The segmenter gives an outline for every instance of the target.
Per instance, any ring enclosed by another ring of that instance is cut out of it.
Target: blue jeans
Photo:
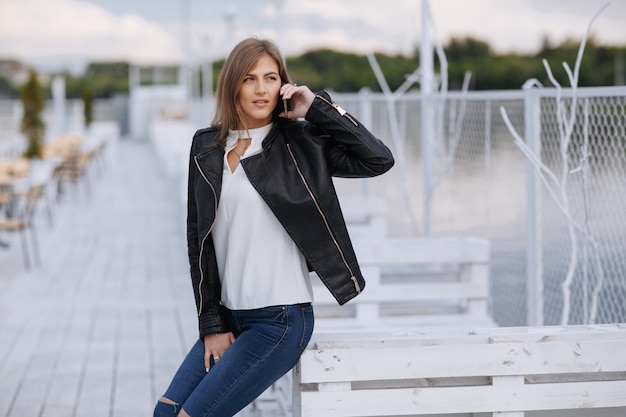
[[[163,396],[176,403],[175,405],[158,402],[154,412],[154,417],[169,417],[176,416],[182,407],[191,417],[223,417],[232,416],[249,404],[274,382],[289,371],[298,361],[312,335],[314,322],[312,305],[307,303],[287,306],[277,306],[251,310],[224,310],[225,317],[231,327],[236,339],[210,371],[206,372],[204,362],[204,344],[202,340],[198,340],[191,349],[176,373],[169,387]]]

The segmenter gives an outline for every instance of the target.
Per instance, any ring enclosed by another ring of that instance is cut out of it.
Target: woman
[[[191,275],[199,321],[199,339],[190,351],[155,409],[154,416],[224,417],[236,414],[297,363],[313,332],[312,290],[308,271],[315,271],[341,305],[363,291],[365,285],[347,232],[331,177],[369,177],[382,174],[393,166],[393,158],[389,149],[355,119],[334,103],[325,91],[314,95],[307,87],[292,85],[277,46],[268,40],[248,39],[238,44],[225,62],[216,91],[216,111],[212,127],[198,131],[193,138],[189,168],[187,236]],[[290,103],[284,110],[283,99]]]

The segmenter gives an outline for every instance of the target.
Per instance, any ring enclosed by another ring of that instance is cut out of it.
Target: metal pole
[[[55,76],[52,81],[52,91],[54,120],[52,137],[55,139],[63,134],[67,128],[66,123],[66,89],[65,78],[61,76]]]
[[[285,22],[284,15],[284,9],[286,0],[275,0],[277,9],[277,38],[276,40],[282,54],[283,58],[286,64],[286,58],[287,50],[286,45],[284,42],[284,37],[285,27],[284,20]]]
[[[541,193],[541,183],[534,164],[527,160],[527,229],[528,233],[527,254],[527,326],[540,326],[544,324],[543,301],[543,284],[542,233],[541,224],[542,220]],[[541,117],[540,98],[536,90],[530,85],[525,87],[526,91],[524,103],[525,137],[526,144],[537,158],[541,159]]]
[[[183,64],[181,67],[181,71],[179,74],[179,83],[185,87],[186,93],[186,100],[188,101],[192,98],[193,94],[192,76],[193,72],[191,60],[192,60],[191,45],[191,5],[190,0],[181,0],[181,40],[181,49],[183,57]]]
[[[420,51],[420,79],[421,101],[421,141],[423,172],[423,185],[424,235],[427,236],[431,235],[432,230],[432,203],[433,193],[431,181],[431,175],[432,157],[431,146],[434,139],[433,123],[434,121],[433,97],[434,75],[434,52],[430,35],[430,19],[429,4],[428,0],[422,0],[422,27]]]
[[[369,87],[364,87],[359,91],[358,96],[358,100],[359,104],[358,109],[358,116],[360,120],[364,126],[373,126],[373,120],[372,113],[373,115],[372,102],[371,91]],[[363,193],[366,197],[370,195],[370,181],[363,181]]]

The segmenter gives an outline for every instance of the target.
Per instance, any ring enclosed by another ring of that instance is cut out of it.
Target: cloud
[[[0,54],[23,59],[32,59],[80,57],[91,59],[113,60],[122,59],[138,62],[153,61],[174,61],[180,59],[180,47],[177,37],[160,26],[150,22],[137,15],[129,14],[114,16],[102,7],[78,0],[3,0],[1,4],[0,14],[2,18],[0,26]]]
[[[422,0],[396,0],[386,3],[378,0],[230,0],[223,2],[200,0],[175,1],[169,0],[0,0],[0,57],[13,57],[29,61],[47,59],[52,61],[99,60],[123,59],[136,63],[157,63],[183,60],[183,47],[195,59],[223,59],[236,42],[247,36],[260,36],[277,40],[285,55],[296,55],[311,49],[326,47],[347,51],[362,52],[412,53],[420,38]],[[582,39],[590,19],[607,0],[431,0],[430,5],[438,35],[445,44],[451,37],[475,36],[488,42],[499,52],[536,52],[546,34],[553,43],[569,38]],[[623,23],[626,19],[626,1],[613,1],[593,25],[593,33],[597,41],[617,45],[626,45]],[[185,31],[181,30],[181,21],[191,24]]]
[[[546,35],[554,42],[560,42],[568,38],[578,40],[582,40],[592,16],[608,1],[604,0],[543,0],[509,1],[477,0],[468,1],[448,0],[436,0],[431,2],[432,13],[444,42],[451,37],[473,36],[486,40],[499,52],[517,51],[522,52],[536,52],[539,48],[542,40]],[[592,29],[598,41],[619,45],[626,45],[626,33],[623,29],[623,23],[626,18],[626,2],[618,4],[614,1],[602,13],[594,23]]]
[[[230,7],[216,5],[212,13],[202,20],[194,22],[196,32],[209,25],[215,55],[223,57],[236,41],[248,36],[260,36],[276,40],[285,54],[294,55],[313,49],[327,47],[346,51],[363,52],[372,50],[393,53],[411,53],[418,40],[415,24],[419,19],[420,8],[415,6],[420,0],[395,0],[393,8],[385,8],[378,2],[359,0],[301,0],[283,1],[282,13],[276,1],[252,2],[240,1],[231,3]],[[229,11],[234,17],[233,26],[229,28],[225,16]],[[198,7],[196,18],[205,11]]]
[[[420,12],[419,1],[411,0],[395,0],[392,8],[383,2],[372,3],[359,0],[345,0],[340,2],[332,0],[304,0],[297,2],[287,2],[286,12],[290,23],[287,35],[291,32],[299,34],[307,50],[316,45],[357,52],[380,51],[391,53],[410,53],[418,41],[416,25],[419,21]],[[304,30],[309,33],[305,38]]]

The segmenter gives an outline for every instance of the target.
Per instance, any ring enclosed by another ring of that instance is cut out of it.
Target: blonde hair
[[[282,56],[276,44],[269,40],[254,38],[248,38],[236,45],[227,58],[220,74],[216,90],[216,108],[212,126],[221,127],[217,140],[218,145],[224,146],[229,130],[242,129],[246,128],[238,101],[239,90],[246,75],[263,55],[269,55],[277,64],[281,83],[291,83],[290,78],[285,66]],[[277,107],[273,112],[276,117],[280,111]]]

